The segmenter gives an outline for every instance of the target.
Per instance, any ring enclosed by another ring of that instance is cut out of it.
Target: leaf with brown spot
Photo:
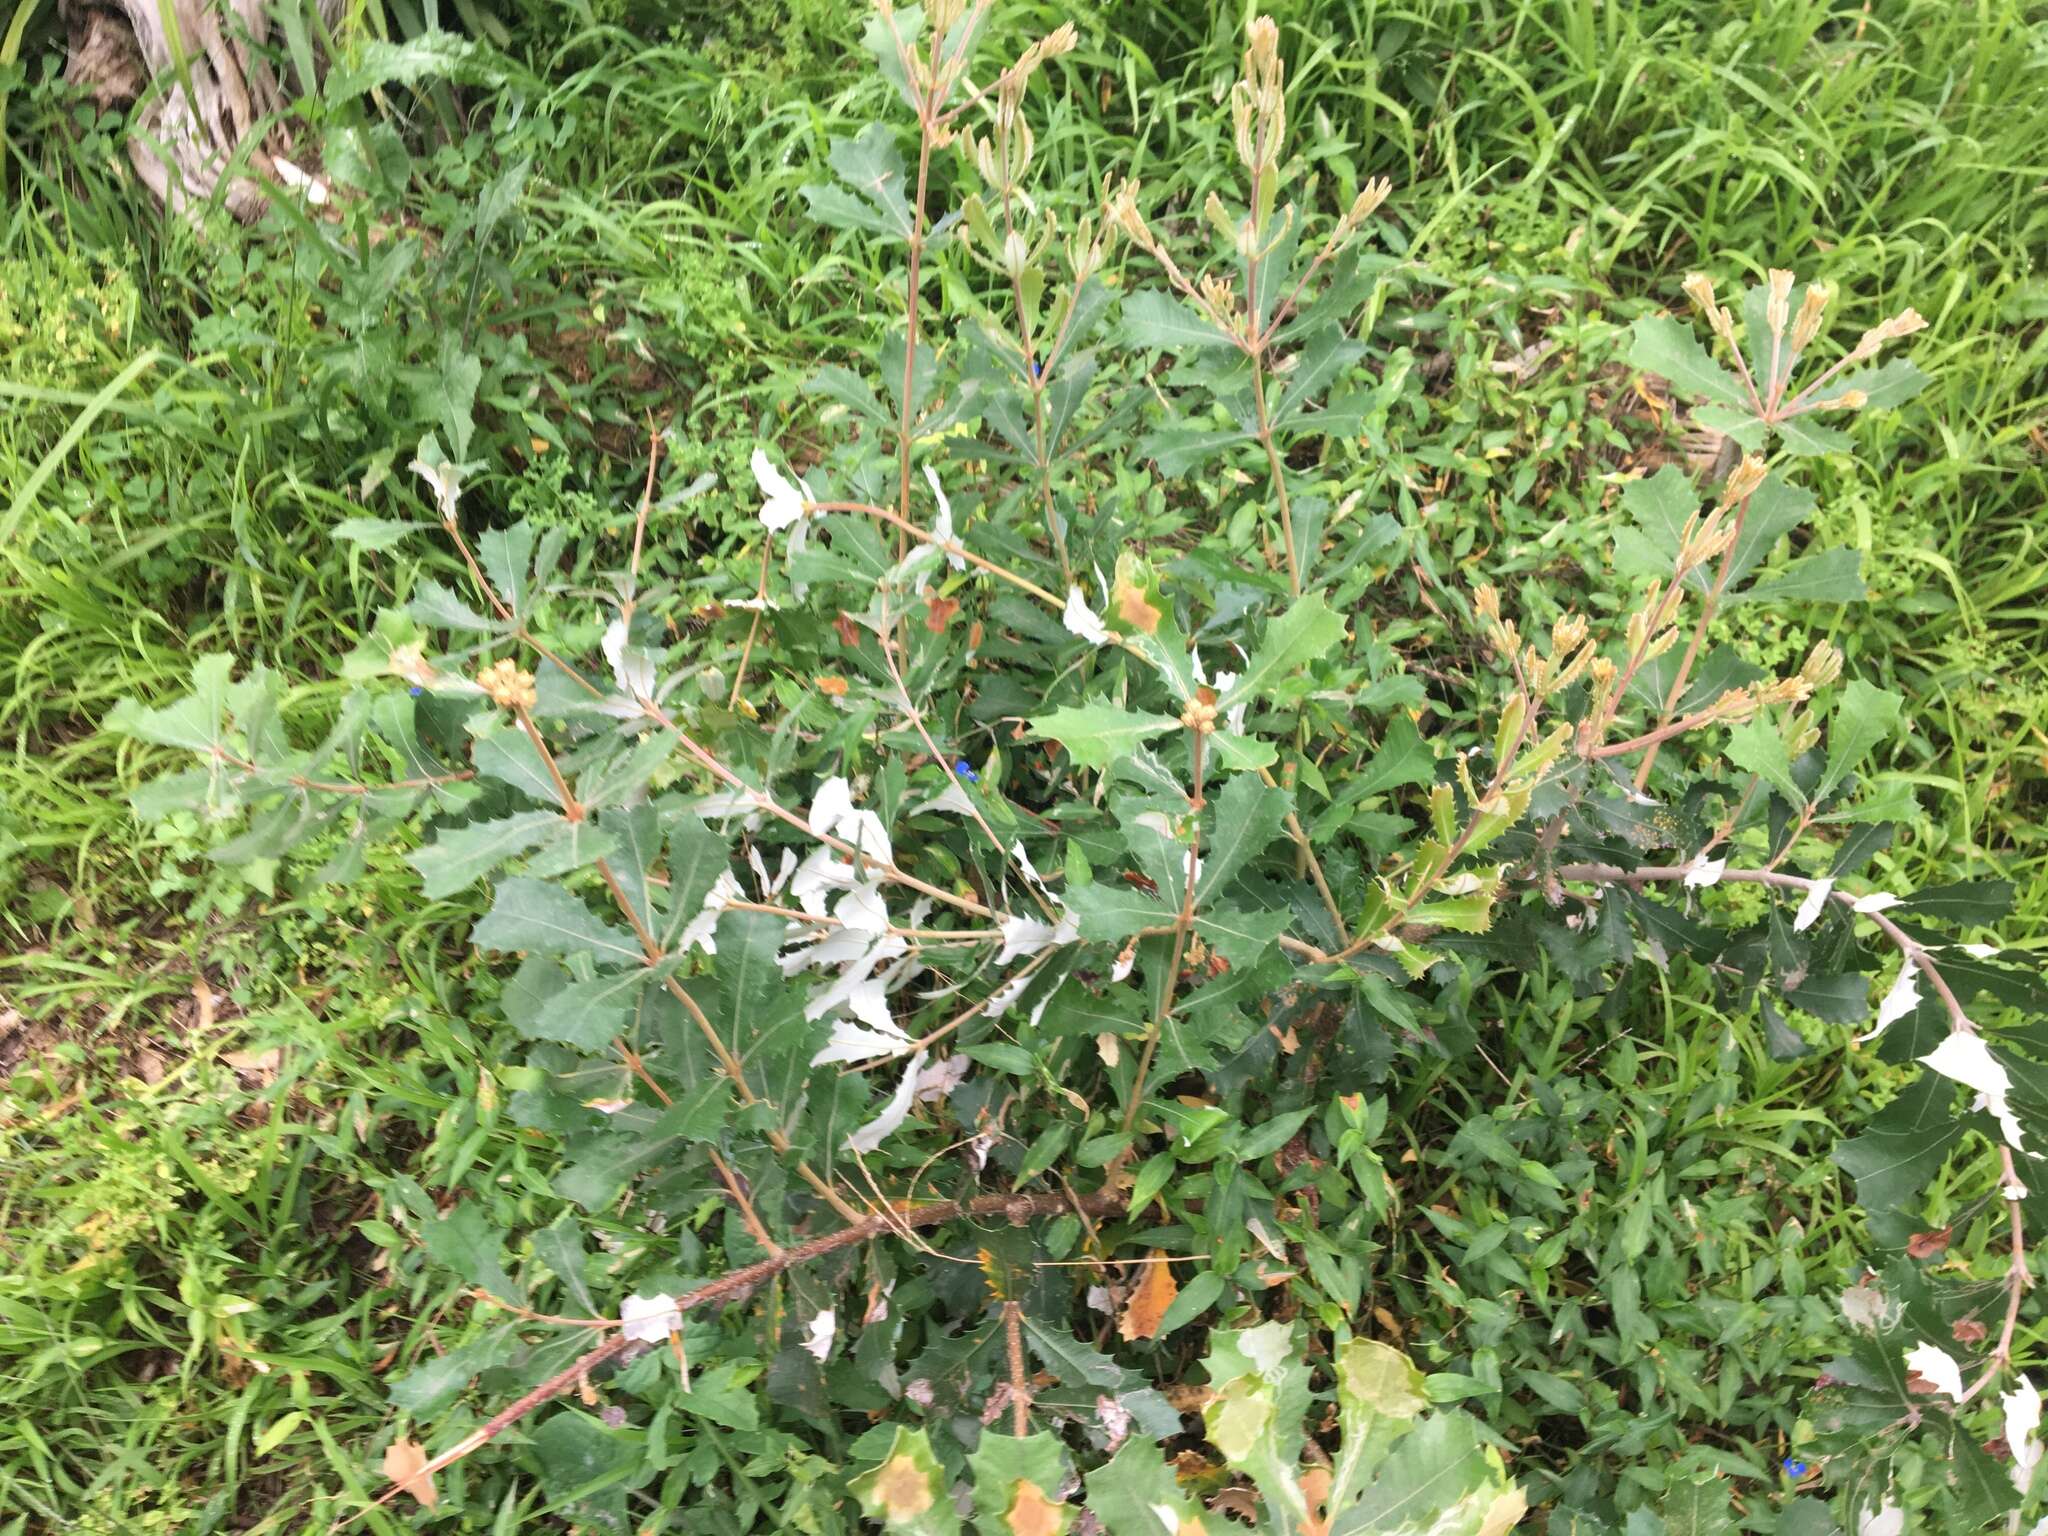
[[[1018,1480],[1014,1496],[1006,1516],[1007,1525],[1013,1536],[1057,1536],[1061,1529],[1061,1509],[1051,1502],[1037,1485],[1027,1480]]]
[[[1972,1318],[1962,1318],[1953,1323],[1951,1331],[1954,1341],[1961,1345],[1975,1345],[1983,1342],[1988,1335],[1988,1328],[1982,1321]]]
[[[850,617],[842,611],[833,622],[841,643],[850,648],[859,645],[859,631]]]
[[[1907,1245],[1907,1253],[1912,1259],[1921,1260],[1938,1255],[1945,1251],[1951,1241],[1952,1228],[1942,1229],[1912,1234]]]
[[[815,678],[815,685],[819,692],[834,698],[844,697],[848,691],[848,684],[845,679],[832,675],[823,675]]]
[[[945,632],[951,620],[959,611],[960,605],[957,600],[936,595],[927,598],[927,612],[924,622],[928,631],[937,634]]]
[[[382,1464],[383,1473],[402,1491],[409,1494],[423,1507],[432,1508],[438,1504],[438,1493],[426,1468],[430,1459],[421,1444],[407,1437],[400,1437],[392,1442],[384,1454]]]
[[[881,1467],[873,1485],[876,1499],[891,1521],[909,1520],[929,1509],[934,1501],[929,1477],[912,1456],[898,1453]]]
[[[1111,607],[1116,617],[1133,630],[1148,634],[1156,633],[1163,614],[1154,604],[1142,588],[1120,577],[1111,594]]]
[[[1119,1324],[1119,1335],[1126,1340],[1150,1339],[1156,1336],[1165,1313],[1178,1295],[1179,1287],[1163,1251],[1154,1249],[1144,1267],[1142,1276],[1125,1305]]]

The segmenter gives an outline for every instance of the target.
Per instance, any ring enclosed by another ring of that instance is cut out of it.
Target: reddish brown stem
[[[836,1232],[812,1239],[708,1282],[676,1300],[676,1311],[687,1312],[713,1303],[734,1300],[792,1268],[880,1236],[938,1226],[955,1219],[1000,1216],[1018,1226],[1071,1209],[1068,1196],[1062,1194],[994,1195],[866,1216]],[[623,1354],[631,1342],[623,1332],[584,1354],[565,1369],[526,1393],[450,1450],[443,1452],[406,1480],[410,1483],[427,1478],[478,1450],[543,1405],[577,1386],[592,1372]],[[1123,1196],[1110,1190],[1082,1198],[1078,1204],[1092,1216],[1123,1209]],[[395,1484],[368,1507],[381,1507],[403,1490]],[[357,1519],[365,1510],[332,1526],[335,1531]]]

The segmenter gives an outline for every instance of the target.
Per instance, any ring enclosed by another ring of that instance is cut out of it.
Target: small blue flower
[[[957,775],[971,782],[979,783],[979,775],[965,759],[959,759],[954,765],[954,770]]]
[[[414,685],[409,688],[409,694],[414,697],[420,696],[423,692],[422,686]]]
[[[1797,1479],[1805,1477],[1809,1471],[1809,1466],[1805,1461],[1794,1458],[1785,1458],[1781,1464],[1785,1473],[1792,1478]]]

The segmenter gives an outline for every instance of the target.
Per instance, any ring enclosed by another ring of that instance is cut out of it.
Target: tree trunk
[[[87,88],[103,110],[145,101],[129,127],[128,152],[136,173],[166,207],[180,210],[204,203],[220,191],[224,206],[238,218],[252,221],[268,204],[257,179],[277,176],[275,160],[289,151],[288,137],[276,119],[290,96],[259,50],[269,34],[265,0],[115,0],[59,0],[70,43],[66,80]],[[332,24],[342,0],[317,0],[322,19]],[[315,82],[291,82],[293,89],[312,89]],[[246,162],[233,163],[246,145]]]

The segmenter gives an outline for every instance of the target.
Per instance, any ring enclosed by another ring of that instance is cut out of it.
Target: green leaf
[[[1746,403],[1746,393],[1737,377],[1714,361],[1702,345],[1690,324],[1665,316],[1643,316],[1634,323],[1628,362],[1633,366],[1664,377],[1680,392],[1694,399],[1705,399],[1734,408]]]
[[[1838,547],[1791,562],[1776,575],[1760,581],[1737,596],[1739,601],[1784,602],[1861,602],[1869,596],[1861,575],[1861,553],[1851,548]]]
[[[608,1049],[615,1038],[625,1033],[642,988],[649,984],[649,973],[640,966],[571,983],[550,994],[520,1030],[529,1038],[552,1041],[593,1053]]]
[[[1251,1477],[1284,1530],[1295,1531],[1308,1525],[1309,1511],[1297,1474],[1305,1439],[1304,1422],[1310,1399],[1308,1375],[1289,1325],[1272,1321],[1240,1332],[1215,1332],[1207,1362],[1213,1395],[1202,1411],[1209,1438],[1230,1468]]]
[[[1059,741],[1078,766],[1106,770],[1114,759],[1126,757],[1147,739],[1179,726],[1178,720],[1168,716],[1127,711],[1103,701],[1094,701],[1078,707],[1066,705],[1048,715],[1031,718],[1027,723],[1036,736]]]
[[[643,964],[644,952],[630,933],[597,919],[579,898],[553,885],[522,877],[500,882],[491,911],[476,925],[471,938],[479,948],[561,955],[588,954],[602,964]]]
[[[1218,730],[1209,736],[1207,749],[1217,772],[1253,773],[1272,766],[1278,759],[1277,749],[1270,741],[1240,735],[1224,730]]]
[[[501,1258],[505,1235],[490,1225],[480,1205],[472,1200],[461,1201],[443,1217],[421,1223],[421,1238],[433,1260],[460,1275],[464,1280],[515,1306],[524,1304],[524,1293],[504,1271]]]
[[[143,710],[131,700],[123,700],[108,716],[107,729],[159,744],[210,753],[224,742],[224,721],[234,659],[224,655],[206,655],[194,663],[191,675],[192,694],[160,709]]]
[[[1176,352],[1188,347],[1235,347],[1236,343],[1208,319],[1169,295],[1154,290],[1144,290],[1128,295],[1121,306],[1124,343],[1137,348],[1161,348]]]
[[[1826,764],[1813,798],[1823,800],[1882,741],[1896,734],[1901,716],[1901,697],[1879,689],[1859,678],[1851,681],[1843,691],[1831,719]]]
[[[550,806],[559,806],[559,798],[552,778],[541,755],[523,731],[505,726],[477,740],[472,751],[472,762],[477,775],[510,785],[535,801]]]
[[[1183,427],[1168,427],[1146,434],[1138,443],[1139,453],[1153,459],[1162,475],[1173,478],[1183,477],[1205,465],[1225,449],[1254,440],[1253,434],[1237,429],[1207,429]]]
[[[1500,1473],[1497,1461],[1481,1448],[1473,1421],[1463,1414],[1445,1412],[1425,1417],[1397,1444],[1357,1503],[1332,1521],[1332,1536],[1390,1536],[1408,1532],[1480,1530],[1484,1515],[1497,1506],[1512,1512],[1517,1495]]]
[[[1863,973],[1851,972],[1840,974],[1808,975],[1784,994],[1788,1003],[1827,1022],[1841,1024],[1857,1024],[1867,1018],[1871,1011],[1869,977]]]
[[[1770,719],[1760,715],[1731,730],[1726,749],[1729,759],[1737,767],[1758,777],[1795,809],[1805,807],[1807,800],[1792,778],[1789,755],[1780,731]]]
[[[1128,1441],[1106,1465],[1086,1475],[1087,1503],[1105,1532],[1120,1536],[1180,1536],[1193,1531],[1210,1531],[1221,1522],[1186,1495],[1157,1445],[1135,1439]]]
[[[1295,600],[1284,614],[1270,623],[1240,677],[1218,701],[1218,711],[1226,712],[1240,703],[1263,701],[1281,680],[1314,657],[1332,655],[1345,638],[1346,620],[1330,608],[1320,594],[1311,593]]]
[[[634,1103],[607,1117],[603,1131],[587,1145],[581,1145],[553,1182],[554,1193],[594,1213],[608,1208],[630,1179],[649,1169],[675,1164],[686,1147],[714,1140],[723,1131],[732,1101],[729,1086],[721,1081],[707,1082],[662,1110]]]
[[[373,40],[356,42],[343,65],[330,71],[323,91],[330,107],[379,88],[395,84],[412,85],[426,79],[451,78],[488,83],[499,78],[498,72],[479,63],[480,48],[474,41],[450,32],[428,29],[399,44]]]
[[[1863,1134],[1838,1142],[1834,1154],[1835,1162],[1857,1180],[1857,1200],[1870,1212],[1910,1208],[1965,1133],[1966,1125],[1952,1113],[1953,1084],[1929,1070],[1913,1080],[1882,1110],[1872,1118]]]
[[[422,877],[422,892],[428,899],[439,899],[464,889],[508,859],[537,846],[567,824],[563,817],[550,811],[529,811],[492,821],[443,830],[434,843],[406,855],[406,860]]]
[[[399,521],[363,517],[342,519],[331,528],[330,537],[372,551],[384,551],[394,547],[411,533],[431,531],[434,526],[425,522]]]
[[[1154,1338],[1162,1339],[1206,1314],[1223,1295],[1227,1284],[1225,1277],[1213,1270],[1204,1269],[1182,1287],[1162,1315]]]
[[[1775,423],[1775,430],[1784,449],[1793,457],[1815,457],[1852,451],[1855,441],[1841,430],[1824,425],[1814,416],[1802,416]]]
[[[1677,1481],[1667,1486],[1662,1512],[1668,1536],[1734,1536],[1735,1527],[1729,1506],[1729,1483],[1724,1477]]]
[[[1829,386],[1824,393],[1826,398],[1835,398],[1852,390],[1861,390],[1867,397],[1863,409],[1894,408],[1917,396],[1927,385],[1929,379],[1908,359],[1902,357],[1890,360],[1876,367],[1859,370]]]
[[[1910,915],[1917,918],[1963,926],[1995,924],[2006,917],[2012,909],[2015,890],[2014,883],[2005,879],[1963,882],[1920,890],[1902,900],[1892,911],[1893,916]]]
[[[827,161],[843,185],[806,185],[800,189],[814,218],[836,228],[860,230],[907,240],[914,230],[913,213],[905,193],[905,166],[892,132],[880,122],[870,122],[855,138],[832,138]]]

